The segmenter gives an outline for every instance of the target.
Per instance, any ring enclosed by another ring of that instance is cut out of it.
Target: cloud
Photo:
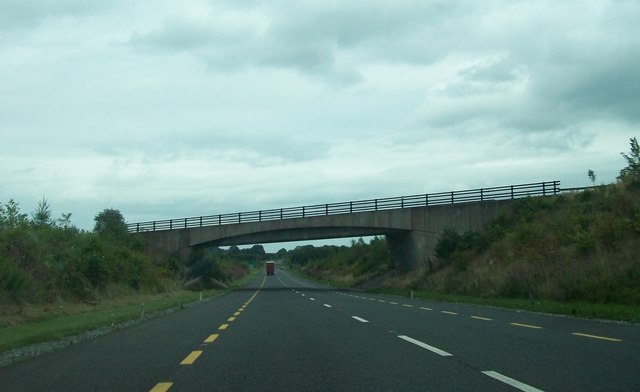
[[[87,228],[96,212],[105,207],[121,208],[129,220],[143,220],[429,192],[558,178],[572,185],[587,184],[586,169],[595,169],[601,179],[613,179],[623,162],[618,157],[638,128],[640,80],[635,69],[640,55],[640,35],[636,34],[640,10],[636,1],[499,1],[352,1],[249,1],[183,1],[123,2],[39,1],[0,3],[0,163],[0,201],[13,197],[34,205],[45,195],[56,208],[72,212]]]
[[[112,6],[114,2],[90,2],[79,0],[22,0],[18,1],[4,1],[0,2],[0,32],[9,30],[31,28],[45,22],[49,19],[68,17],[85,17],[93,14],[97,14]]]

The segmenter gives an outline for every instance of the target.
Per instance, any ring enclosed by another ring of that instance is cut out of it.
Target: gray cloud
[[[54,206],[73,213],[85,229],[98,209],[120,206],[131,220],[163,218],[456,189],[557,178],[571,185],[587,184],[586,168],[595,169],[602,181],[613,180],[623,162],[618,158],[639,126],[640,77],[635,69],[640,55],[639,6],[635,1],[541,2],[496,0],[484,2],[453,1],[347,2],[250,1],[244,2],[191,0],[186,2],[118,2],[46,1],[0,2],[0,168],[0,200],[20,199],[28,209],[45,195]]]

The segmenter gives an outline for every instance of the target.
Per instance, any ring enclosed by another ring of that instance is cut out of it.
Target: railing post
[[[451,204],[454,204],[454,193],[455,192],[451,191]]]
[[[173,220],[171,218],[170,220],[170,224],[169,227],[170,225],[170,230],[173,228],[172,225]]]
[[[305,206],[303,206],[302,209],[302,217],[305,218]]]
[[[140,225],[138,222],[136,225],[136,232],[140,232]]]
[[[184,221],[184,228],[187,228],[187,218],[185,218]]]
[[[241,213],[238,213],[238,223],[241,223]]]
[[[425,194],[425,206],[429,207],[428,206],[429,204],[429,195],[427,194]]]
[[[514,199],[514,187],[512,184],[510,187],[511,199]]]
[[[261,222],[262,221],[261,217],[262,213],[261,209],[259,212],[259,221]]]
[[[151,231],[155,231],[156,229],[156,221],[153,221],[153,230]]]
[[[329,213],[328,204],[325,204],[325,215],[327,215],[328,217]]]
[[[281,207],[280,212],[280,220],[283,220],[283,210]]]
[[[203,218],[201,215],[199,218],[199,226],[202,227],[203,225]]]
[[[375,199],[374,202],[374,211],[377,211],[378,209],[378,199]]]
[[[349,210],[351,214],[353,211],[353,203],[351,200],[349,203]]]
[[[484,191],[482,187],[480,190],[480,201],[483,202],[484,200],[483,195]]]
[[[221,214],[219,214],[218,217],[218,223],[220,227],[221,224]]]
[[[401,197],[401,209],[404,209],[404,197]]]

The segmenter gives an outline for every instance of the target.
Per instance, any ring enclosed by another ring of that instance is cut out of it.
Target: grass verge
[[[141,318],[144,308],[144,315],[149,315],[199,300],[200,292],[179,291],[174,292],[152,295],[141,295],[103,302],[94,309],[87,309],[87,307],[73,307],[72,314],[58,315],[48,318],[44,313],[37,316],[39,320],[0,328],[0,352],[29,345],[58,339],[95,329]],[[203,292],[203,298],[221,294],[224,290],[211,290]]]
[[[636,306],[616,304],[603,304],[583,302],[571,302],[565,303],[546,300],[535,300],[500,298],[484,298],[452,294],[445,294],[414,290],[413,294],[414,298],[419,298],[445,302],[450,302],[471,304],[500,307],[505,308],[565,315],[593,319],[602,319],[640,323],[640,306]],[[403,289],[384,288],[367,290],[368,292],[404,296],[408,297],[411,296],[411,290]]]
[[[51,306],[31,305],[21,309],[21,313],[29,313],[29,321],[18,318],[9,316],[2,317],[2,328],[0,328],[0,353],[16,348],[27,346],[33,344],[56,340],[104,327],[139,319],[143,316],[143,308],[145,317],[170,309],[181,307],[186,304],[195,302],[200,299],[201,292],[179,290],[165,293],[127,296],[118,299],[101,301],[98,305],[94,306],[83,304],[64,304],[64,311],[51,311]],[[242,278],[229,284],[230,289],[244,287],[254,279],[260,271],[256,268]],[[228,290],[208,290],[202,291],[202,299],[222,294]],[[63,308],[62,304],[54,307]]]

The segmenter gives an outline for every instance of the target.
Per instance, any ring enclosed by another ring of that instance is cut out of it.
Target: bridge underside
[[[220,246],[243,245],[303,241],[329,239],[386,235],[403,232],[405,230],[396,230],[392,229],[382,230],[378,228],[336,227],[314,227],[316,228],[298,229],[286,229],[253,233],[249,233],[232,237],[221,238],[203,243],[204,246]]]
[[[442,231],[447,228],[455,229],[460,232],[480,229],[502,210],[510,201],[487,202],[386,210],[380,211],[268,221],[143,232],[137,234],[144,237],[152,248],[175,253],[186,258],[194,247],[244,245],[382,235],[386,236],[397,269],[412,270],[424,267],[432,268],[438,263],[435,254],[435,245]]]

